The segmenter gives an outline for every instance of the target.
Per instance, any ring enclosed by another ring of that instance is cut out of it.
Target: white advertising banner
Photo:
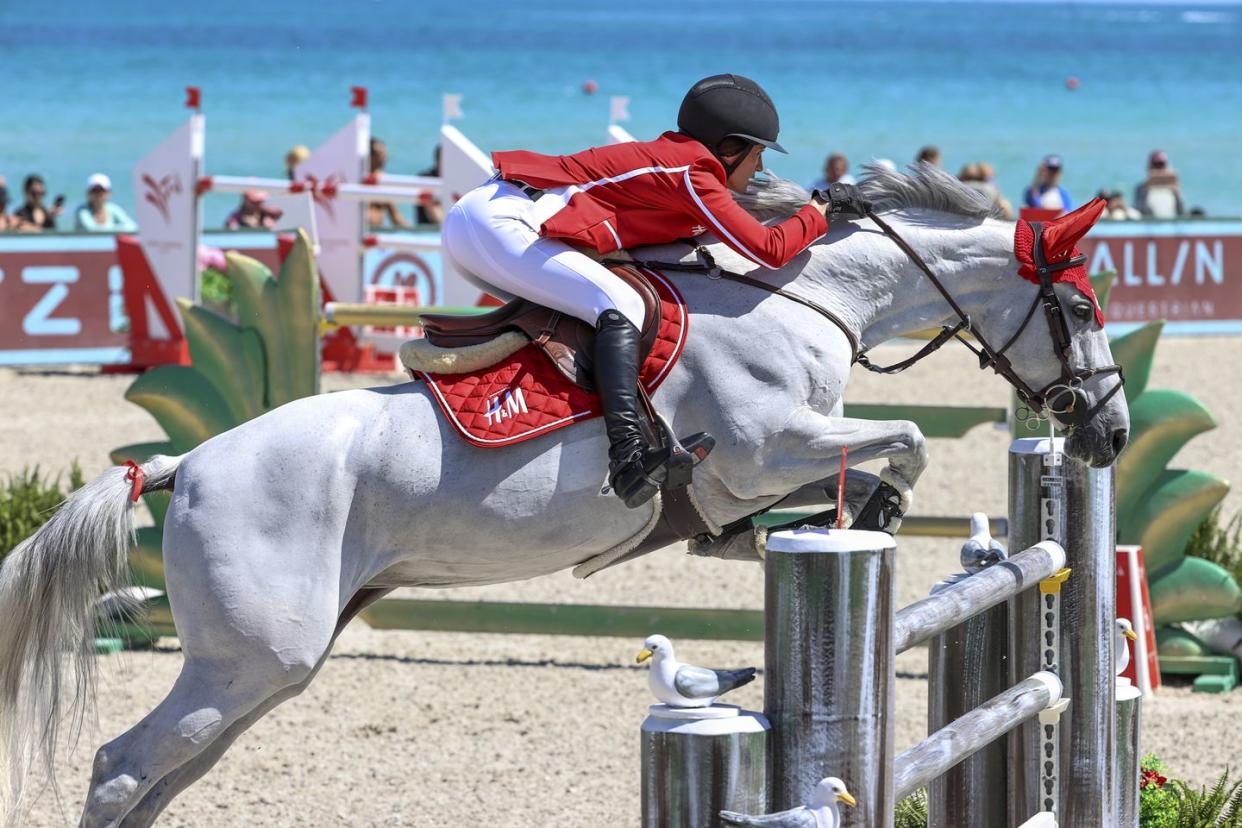
[[[197,301],[197,246],[199,215],[196,188],[202,170],[204,141],[204,115],[196,113],[139,162],[133,170],[133,191],[135,195],[135,214],[141,247],[170,305],[178,298],[185,297]],[[148,321],[153,332],[160,324],[157,318]]]
[[[315,191],[315,226],[318,236],[319,250],[318,263],[327,287],[336,301],[363,302],[362,265],[360,246],[363,228],[364,202],[327,197]],[[360,183],[364,177],[369,155],[370,119],[367,113],[358,113],[351,122],[322,144],[294,171],[297,179],[314,183],[317,189],[329,184]]]
[[[444,209],[448,210],[464,194],[487,181],[494,173],[490,158],[454,126],[446,124],[441,127],[441,160],[440,169],[442,180],[441,195]],[[443,294],[441,300],[444,305],[456,307],[474,306],[478,304],[481,297],[480,290],[463,279],[446,256],[443,262],[442,280]]]

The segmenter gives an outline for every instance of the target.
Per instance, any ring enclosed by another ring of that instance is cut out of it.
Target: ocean
[[[1056,152],[1065,160],[1064,184],[1079,204],[1103,187],[1133,191],[1152,148],[1165,149],[1181,176],[1186,201],[1214,216],[1242,216],[1242,6],[1219,4],[884,2],[659,2],[636,0],[618,3],[477,0],[473,3],[218,1],[190,4],[135,0],[107,3],[60,0],[54,4],[1,0],[0,22],[0,171],[14,194],[29,171],[45,175],[50,195],[65,193],[70,208],[82,201],[86,175],[99,170],[112,176],[117,201],[132,207],[131,165],[184,119],[184,86],[201,86],[207,122],[206,170],[218,174],[280,176],[285,151],[294,144],[317,145],[347,121],[350,85],[368,86],[374,134],[387,140],[393,172],[419,172],[430,165],[445,93],[460,93],[464,117],[455,124],[484,150],[520,147],[561,153],[604,142],[611,95],[630,96],[628,130],[642,139],[673,127],[681,94],[703,75],[733,70],[765,85],[780,109],[787,156],[765,155],[774,172],[806,183],[817,176],[828,151],[844,152],[854,167],[874,157],[907,164],[923,144],[937,144],[950,171],[972,161],[991,161],[1005,194],[1016,202],[1043,155]],[[236,198],[220,195],[207,198],[205,225],[218,226]]]

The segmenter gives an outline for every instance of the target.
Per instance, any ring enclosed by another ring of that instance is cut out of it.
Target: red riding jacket
[[[567,204],[545,221],[539,230],[543,236],[558,238],[605,253],[640,245],[664,243],[709,232],[750,261],[767,268],[779,268],[828,231],[827,221],[820,212],[808,204],[787,220],[766,227],[735,203],[727,187],[723,165],[697,140],[676,132],[666,132],[654,141],[624,143],[588,149],[572,155],[551,156],[525,151],[496,152],[491,158],[503,178],[521,181],[539,189],[566,188]]]

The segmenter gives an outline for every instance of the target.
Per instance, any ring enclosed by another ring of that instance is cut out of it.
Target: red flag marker
[[[352,96],[350,106],[354,108],[367,109],[368,95],[367,88],[360,86],[352,86],[351,89]]]
[[[843,521],[844,487],[847,468],[848,446],[843,446],[838,481],[837,504],[837,529],[843,529]]]
[[[185,107],[198,111],[201,107],[201,91],[199,87],[191,86],[185,87],[186,96]]]

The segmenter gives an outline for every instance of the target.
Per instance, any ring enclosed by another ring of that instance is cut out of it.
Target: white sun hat
[[[100,173],[96,173],[89,176],[86,183],[86,188],[88,191],[96,188],[101,188],[108,191],[112,189],[110,178],[106,174]]]

